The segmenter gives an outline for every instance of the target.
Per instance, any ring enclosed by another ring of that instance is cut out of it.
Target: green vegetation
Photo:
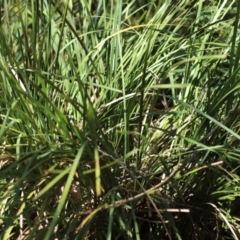
[[[189,0],[177,1],[83,0],[39,1],[9,0],[1,2],[0,49],[0,239],[45,239],[108,239],[240,239],[240,168],[240,137],[239,133],[240,113],[240,43],[239,24],[240,2],[232,0],[218,1]]]

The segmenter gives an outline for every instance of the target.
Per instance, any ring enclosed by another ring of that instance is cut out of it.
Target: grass
[[[240,179],[239,164],[240,155],[239,146],[239,49],[239,4],[235,1],[112,1],[57,0],[53,1],[5,1],[1,3],[0,45],[0,136],[1,144],[0,167],[0,233],[1,239],[186,239],[239,239],[239,183]]]

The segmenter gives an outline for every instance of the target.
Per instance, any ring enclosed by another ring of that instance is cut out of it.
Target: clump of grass
[[[239,112],[239,28],[239,5],[234,1],[197,1],[193,4],[183,1],[160,2],[132,1],[69,1],[48,3],[44,2],[10,1],[1,5],[0,53],[1,83],[0,113],[1,125],[0,131],[1,147],[0,164],[1,178],[0,230],[2,239],[54,239],[165,239],[239,239],[238,188],[239,183],[238,154],[239,136],[238,132]]]

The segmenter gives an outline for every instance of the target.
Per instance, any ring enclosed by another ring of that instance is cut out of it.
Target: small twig
[[[239,239],[235,232],[233,228],[227,219],[218,207],[212,203],[206,203],[212,206],[221,217],[222,219],[226,224],[229,228],[233,235],[236,240]]]
[[[174,208],[165,208],[163,209],[158,209],[159,212],[167,212],[182,213],[190,213],[190,209],[186,209]],[[138,212],[147,212],[147,210],[141,209],[141,210],[136,211]]]

